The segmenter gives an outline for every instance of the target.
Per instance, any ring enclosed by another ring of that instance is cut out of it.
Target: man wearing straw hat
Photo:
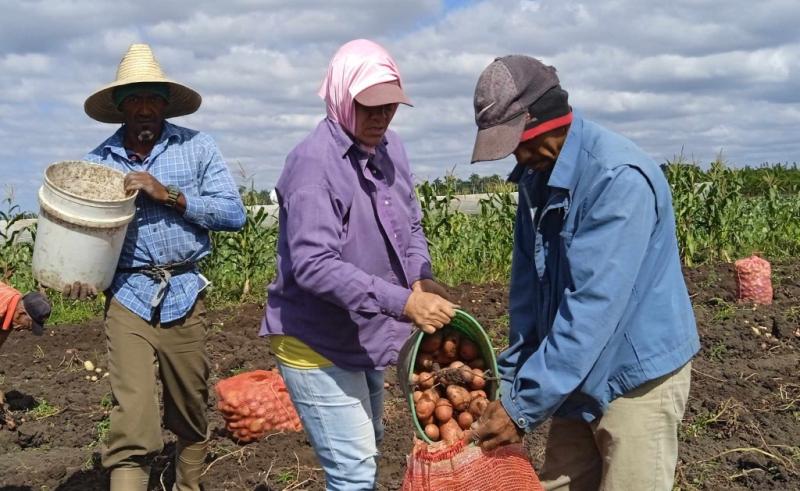
[[[209,366],[205,351],[206,325],[202,291],[208,283],[198,270],[196,263],[210,252],[209,230],[238,230],[245,224],[245,213],[236,185],[214,141],[203,133],[171,124],[164,119],[195,113],[202,101],[198,92],[165,77],[148,44],[133,44],[121,60],[115,81],[95,92],[85,101],[85,112],[96,121],[123,125],[85,158],[127,172],[124,185],[127,192],[139,191],[135,219],[129,226],[114,280],[108,291],[105,315],[110,381],[115,404],[111,412],[109,436],[102,457],[103,466],[111,469],[111,491],[146,491],[149,475],[147,459],[163,449],[154,366],[156,362],[164,393],[164,426],[177,435],[174,491],[197,491],[204,464],[208,433],[206,412]],[[94,294],[84,284],[66,285],[64,293],[79,299]]]

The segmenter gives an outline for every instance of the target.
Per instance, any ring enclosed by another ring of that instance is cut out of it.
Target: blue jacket
[[[693,311],[681,271],[669,185],[657,164],[632,142],[575,114],[562,150],[551,173],[537,172],[518,166],[509,178],[520,187],[511,273],[509,348],[499,356],[502,404],[519,427],[530,430],[554,414],[561,417],[591,421],[601,416],[611,401],[646,382],[674,371],[686,364],[700,348]]]

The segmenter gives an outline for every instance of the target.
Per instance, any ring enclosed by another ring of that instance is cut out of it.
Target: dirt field
[[[703,347],[694,364],[690,400],[681,434],[681,450],[676,484],[682,489],[800,489],[800,332],[800,270],[794,262],[773,265],[774,305],[755,308],[735,304],[735,285],[732,267],[724,264],[687,271],[686,275],[696,310]],[[99,464],[100,439],[106,426],[111,389],[103,375],[106,365],[105,344],[100,320],[76,326],[59,326],[40,338],[13,335],[0,352],[0,384],[19,424],[16,429],[0,428],[0,490],[106,490],[108,475]],[[222,419],[208,403],[214,435],[205,480],[207,490],[323,489],[324,477],[303,434],[275,434],[255,444],[239,447],[227,439],[222,432]],[[262,307],[245,305],[212,314],[213,328],[209,346],[213,369],[212,382],[243,370],[272,368],[275,364],[264,341],[255,337]],[[400,488],[406,456],[413,443],[409,416],[391,371],[388,376],[385,418],[387,429],[381,465],[379,490]],[[497,346],[505,345],[507,293],[505,285],[465,285],[451,289],[462,306],[487,327]],[[150,480],[150,490],[171,489],[173,437],[165,432],[166,447],[155,459]],[[536,467],[540,466],[547,426],[531,434],[527,442]],[[101,372],[86,372],[83,361],[90,360]]]

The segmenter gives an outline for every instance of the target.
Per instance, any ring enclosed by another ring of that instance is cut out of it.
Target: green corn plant
[[[30,267],[32,260],[33,245],[36,229],[35,224],[19,227],[20,222],[28,217],[20,211],[19,205],[13,204],[13,190],[8,188],[3,200],[5,211],[0,210],[0,223],[4,224],[0,230],[0,281],[12,284],[18,289],[29,290],[34,287],[34,281]],[[31,241],[24,241],[20,240],[25,233],[30,233]]]
[[[720,158],[713,162],[707,171],[703,171],[695,164],[687,164],[680,159],[666,164],[666,173],[672,188],[678,240],[681,256],[687,266],[720,259],[727,261],[757,253],[772,257],[785,257],[800,254],[800,187],[795,182],[800,173],[796,167],[752,168],[736,169],[728,168]]]
[[[262,207],[248,208],[245,226],[238,232],[218,232],[212,234],[212,252],[203,268],[214,285],[213,296],[215,300],[243,301],[257,290],[258,297],[263,296],[263,286],[274,276],[277,233],[277,225],[267,225],[269,218],[267,211]]]

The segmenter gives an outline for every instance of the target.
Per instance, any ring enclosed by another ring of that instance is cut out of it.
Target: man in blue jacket
[[[513,153],[517,163],[509,179],[518,183],[519,195],[511,273],[509,348],[500,355],[501,399],[492,402],[470,436],[485,449],[521,440],[523,435],[553,416],[541,476],[546,489],[671,489],[677,460],[677,430],[684,413],[690,385],[690,360],[700,347],[694,317],[680,266],[670,188],[659,166],[631,141],[581,117],[568,104],[567,92],[561,88],[555,69],[527,56],[507,56],[490,63],[478,80],[474,101],[478,131],[472,161],[499,160]]]

